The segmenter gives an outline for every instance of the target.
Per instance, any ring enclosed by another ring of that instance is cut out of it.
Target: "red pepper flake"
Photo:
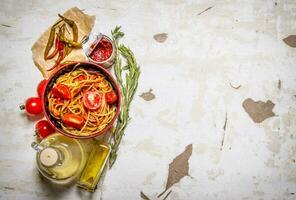
[[[112,47],[112,43],[108,40],[104,38],[102,38],[96,46],[95,48],[90,55],[90,58],[95,61],[100,62],[107,60],[111,55],[113,50]]]

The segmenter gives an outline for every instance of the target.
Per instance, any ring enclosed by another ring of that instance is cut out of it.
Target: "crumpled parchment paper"
[[[38,68],[42,74],[44,78],[48,78],[53,70],[49,71],[46,70],[50,68],[54,65],[56,58],[57,60],[57,54],[54,59],[48,60],[44,60],[44,53],[45,49],[49,36],[51,27],[49,27],[39,38],[34,44],[31,49],[32,53],[32,58],[34,63]],[[75,7],[68,9],[65,13],[61,14],[67,18],[74,20],[78,27],[78,41],[81,41],[84,37],[89,35],[94,25],[95,21],[95,16],[90,16],[86,14],[84,14],[81,10],[76,7]],[[73,49],[69,55],[64,58],[62,62],[69,61],[83,61],[87,60],[87,59],[82,48],[78,49]],[[69,28],[70,35],[72,34],[70,29]],[[58,17],[57,15],[57,19],[58,21]],[[71,35],[70,38],[72,37]]]

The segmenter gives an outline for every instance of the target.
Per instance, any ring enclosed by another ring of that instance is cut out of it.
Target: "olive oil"
[[[38,149],[37,156],[37,163],[40,173],[48,179],[54,182],[61,182],[67,183],[73,180],[79,176],[82,170],[85,165],[87,158],[85,149],[81,143],[77,140],[62,135],[58,133],[50,135],[39,144],[36,150]]]
[[[94,192],[101,176],[109,156],[110,152],[111,149],[109,145],[102,140],[95,142],[87,163],[86,164],[85,168],[83,169],[82,173],[78,182],[78,187],[80,187],[89,191]]]

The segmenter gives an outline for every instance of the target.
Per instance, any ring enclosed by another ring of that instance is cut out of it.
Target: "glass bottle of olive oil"
[[[62,135],[58,133],[55,133],[42,140],[40,144],[33,142],[32,146],[37,152],[36,159],[38,168],[41,174],[46,178],[52,182],[60,184],[65,184],[69,183],[78,178],[87,160],[86,151],[84,147],[78,140],[67,137]]]
[[[85,168],[84,168],[77,184],[78,186],[91,192],[94,192],[100,179],[109,156],[111,149],[110,145],[103,140],[99,140],[94,143],[93,148],[86,164]]]

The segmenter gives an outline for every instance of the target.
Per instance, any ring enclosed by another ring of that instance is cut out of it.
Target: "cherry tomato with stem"
[[[38,115],[42,113],[43,113],[43,106],[42,101],[40,97],[31,97],[26,100],[25,104],[20,105],[20,109],[23,110],[25,109],[27,114],[30,115]]]
[[[35,131],[36,135],[38,135],[41,139],[45,138],[49,135],[55,132],[55,130],[50,124],[47,120],[41,120],[37,122],[35,126]]]

